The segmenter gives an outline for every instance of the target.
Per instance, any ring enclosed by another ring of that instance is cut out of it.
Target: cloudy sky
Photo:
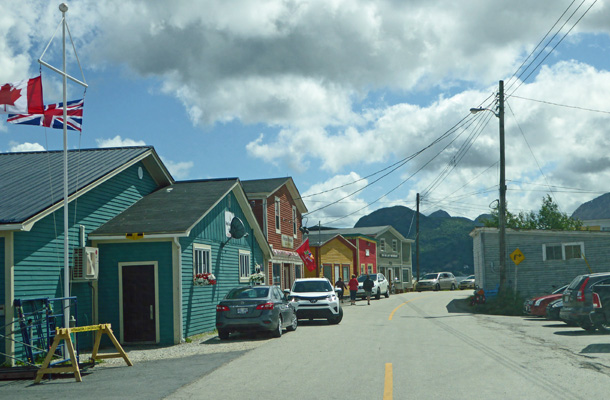
[[[305,223],[350,227],[362,216],[384,206],[403,205],[415,209],[416,192],[422,194],[421,210],[425,215],[439,209],[472,219],[486,212],[498,197],[499,165],[498,119],[489,111],[471,115],[470,107],[494,107],[500,79],[505,82],[506,168],[508,209],[513,212],[538,210],[543,196],[551,194],[563,212],[572,213],[577,206],[610,190],[610,101],[610,8],[607,0],[515,0],[510,2],[435,0],[307,0],[189,0],[85,0],[68,2],[67,20],[87,84],[82,136],[71,131],[67,144],[71,149],[152,144],[177,180],[238,176],[241,180],[292,176],[311,213]],[[61,68],[61,31],[51,40],[61,19],[58,1],[3,0],[0,4],[0,84],[38,76],[38,59],[50,41],[44,60]],[[7,124],[3,117],[0,123],[0,152],[62,149],[61,131]],[[45,103],[61,102],[61,79],[56,73],[42,66]],[[79,80],[83,77],[69,45],[68,72]],[[70,82],[68,99],[82,98],[84,89]]]

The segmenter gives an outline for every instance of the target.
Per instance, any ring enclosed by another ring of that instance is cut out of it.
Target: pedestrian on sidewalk
[[[341,303],[343,303],[344,292],[345,294],[347,290],[347,287],[341,277],[340,276],[335,284],[336,289],[339,289],[338,295]]]
[[[368,305],[370,305],[370,301],[372,292],[372,288],[374,287],[374,281],[370,279],[370,275],[367,274],[365,279],[363,283],[363,289],[364,289],[367,300]]]
[[[351,278],[348,284],[350,291],[350,301],[351,305],[355,305],[356,300],[356,296],[358,289],[358,284],[359,284],[355,274],[352,274]]]

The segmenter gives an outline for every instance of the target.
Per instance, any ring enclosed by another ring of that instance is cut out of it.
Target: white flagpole
[[[69,231],[68,208],[68,167],[67,144],[67,85],[66,62],[66,22],[65,18],[68,7],[66,3],[61,3],[59,9],[62,13],[62,39],[63,61],[63,151],[64,188],[63,192],[64,198],[64,263],[64,297],[70,297],[69,255]],[[70,328],[70,303],[69,299],[64,299],[64,328]]]

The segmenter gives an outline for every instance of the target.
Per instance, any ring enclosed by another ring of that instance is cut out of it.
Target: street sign
[[[517,248],[510,254],[510,257],[514,264],[518,266],[524,259],[525,258],[523,254],[520,250],[521,249]]]

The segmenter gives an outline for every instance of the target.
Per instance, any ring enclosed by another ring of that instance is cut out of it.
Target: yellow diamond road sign
[[[517,249],[513,251],[510,255],[510,257],[514,263],[515,265],[519,265],[524,259],[525,258],[523,254],[518,247]]]

